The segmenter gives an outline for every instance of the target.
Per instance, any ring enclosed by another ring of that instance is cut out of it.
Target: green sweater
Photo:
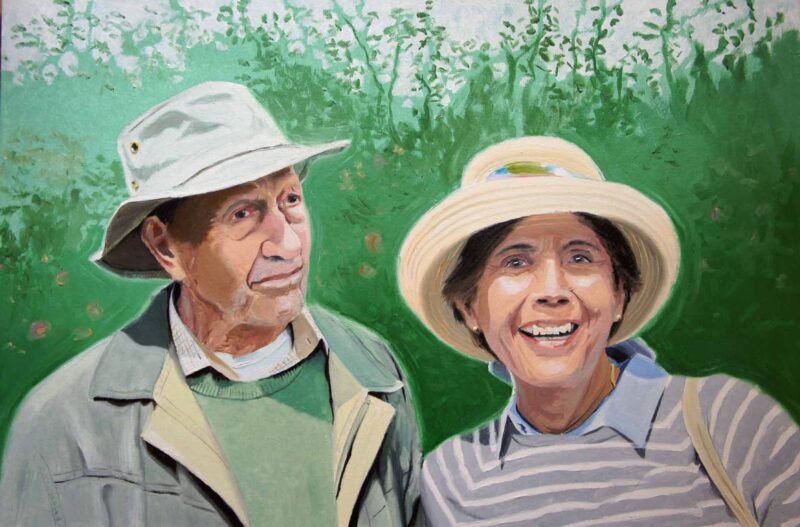
[[[187,380],[211,426],[212,430],[225,453],[245,500],[252,526],[279,526],[336,525],[336,509],[332,462],[332,413],[325,352],[317,351],[293,368],[271,377],[251,382],[235,382],[209,371],[190,376]]]

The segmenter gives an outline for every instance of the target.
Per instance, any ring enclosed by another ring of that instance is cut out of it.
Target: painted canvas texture
[[[232,81],[246,85],[291,139],[309,144],[351,139],[349,149],[313,163],[304,184],[313,234],[308,299],[374,329],[390,344],[411,386],[424,451],[499,414],[508,401],[510,386],[488,372],[485,363],[460,355],[432,335],[407,307],[397,285],[397,257],[406,235],[419,218],[460,184],[463,168],[476,153],[500,141],[523,136],[555,136],[577,144],[593,158],[609,181],[629,184],[666,209],[674,223],[681,246],[680,269],[672,295],[653,322],[640,332],[666,371],[683,375],[729,374],[755,384],[780,403],[794,419],[800,418],[798,315],[797,227],[800,102],[800,10],[794,2],[738,1],[635,2],[627,1],[390,2],[148,2],[11,0],[3,4],[0,104],[2,171],[0,178],[0,363],[0,439],[5,437],[18,405],[32,387],[72,357],[133,319],[167,281],[118,278],[88,259],[102,246],[104,229],[117,204],[128,196],[115,143],[120,131],[144,110],[203,81]]]

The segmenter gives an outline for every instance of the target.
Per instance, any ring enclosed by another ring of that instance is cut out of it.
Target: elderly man
[[[169,277],[173,283],[158,294],[138,320],[71,360],[37,387],[20,409],[7,446],[0,496],[0,523],[4,526],[95,525],[404,525],[412,522],[418,498],[419,447],[413,409],[399,370],[384,342],[368,330],[320,308],[304,307],[312,232],[300,182],[310,160],[346,148],[348,141],[312,146],[291,144],[244,86],[214,82],[198,85],[151,109],[124,130],[117,144],[131,197],[120,205],[109,224],[98,263],[117,274],[136,277]]]

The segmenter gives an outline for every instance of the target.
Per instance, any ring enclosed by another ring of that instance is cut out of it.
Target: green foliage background
[[[131,319],[164,282],[123,280],[94,267],[87,259],[100,245],[105,221],[125,194],[114,142],[120,130],[150,106],[203,80],[233,80],[247,84],[294,139],[310,142],[350,137],[354,145],[343,154],[314,163],[305,187],[315,228],[310,297],[374,328],[391,342],[413,386],[426,451],[450,435],[477,425],[502,408],[510,389],[489,375],[484,365],[462,357],[433,338],[402,304],[395,282],[395,258],[405,234],[421,214],[457,186],[462,168],[475,152],[500,140],[526,134],[558,135],[584,146],[611,180],[628,183],[665,205],[678,227],[683,249],[682,270],[672,300],[644,335],[668,371],[696,375],[724,372],[754,381],[800,418],[800,345],[796,335],[800,290],[797,171],[800,159],[800,36],[778,16],[757,18],[754,2],[702,1],[679,17],[674,0],[652,10],[617,61],[606,60],[606,47],[626,14],[620,1],[575,2],[576,27],[562,30],[561,14],[541,0],[520,0],[526,16],[504,21],[499,43],[463,40],[437,21],[432,0],[418,10],[392,9],[387,20],[358,2],[314,11],[285,2],[261,18],[253,16],[249,0],[234,1],[214,12],[191,10],[174,1],[134,25],[119,13],[93,14],[91,1],[82,12],[69,0],[54,0],[59,14],[14,26],[5,55],[32,48],[40,55],[1,75],[2,171],[0,178],[0,444],[16,407],[30,388],[65,361]],[[138,65],[129,68],[114,59],[113,42]],[[168,56],[158,46],[167,40],[184,51],[178,58]],[[224,31],[203,31],[202,20],[210,17],[224,25]],[[707,42],[695,38],[698,23],[714,29]],[[412,85],[411,94],[396,94],[402,80]],[[65,55],[76,59],[64,67]]]

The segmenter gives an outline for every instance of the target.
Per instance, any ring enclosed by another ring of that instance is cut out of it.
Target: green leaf
[[[647,41],[657,39],[659,35],[653,34],[637,32],[634,32],[633,35],[636,36],[640,37],[642,39]]]

